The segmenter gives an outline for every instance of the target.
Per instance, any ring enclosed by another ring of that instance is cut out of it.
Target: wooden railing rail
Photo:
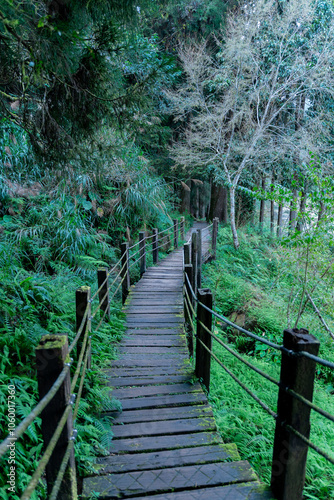
[[[110,318],[110,304],[117,295],[121,286],[122,303],[126,300],[130,287],[131,272],[137,264],[141,276],[146,271],[147,243],[152,239],[152,260],[155,265],[159,259],[159,251],[167,251],[172,248],[170,243],[173,238],[174,248],[178,247],[179,229],[183,242],[185,223],[183,216],[180,221],[174,220],[173,224],[160,232],[155,228],[149,237],[145,232],[139,232],[139,240],[131,246],[127,243],[121,243],[121,257],[110,270],[103,268],[97,269],[97,289],[92,296],[90,286],[83,286],[76,290],[76,334],[69,347],[67,335],[46,335],[42,337],[36,351],[37,376],[40,401],[24,420],[14,429],[0,445],[0,457],[5,456],[26,431],[31,423],[40,416],[42,420],[42,435],[44,446],[44,452],[34,473],[20,500],[29,500],[39,484],[41,477],[45,474],[47,486],[47,493],[49,500],[76,500],[78,496],[74,455],[74,443],[77,433],[75,425],[86,372],[91,366],[91,338],[98,330],[104,321]],[[71,366],[76,366],[72,379],[70,374]],[[92,311],[92,304],[98,299],[98,303]]]
[[[283,346],[278,344],[247,330],[232,322],[212,309],[212,291],[200,288],[201,276],[198,270],[202,255],[199,257],[198,235],[193,233],[190,240],[184,245],[184,299],[185,325],[191,357],[194,353],[194,337],[196,341],[195,364],[195,373],[210,392],[210,367],[212,358],[266,411],[276,420],[271,479],[271,486],[274,497],[278,500],[302,500],[308,448],[310,447],[334,465],[334,455],[328,453],[309,440],[310,434],[310,412],[314,410],[334,423],[334,416],[312,403],[316,363],[334,369],[334,363],[317,356],[320,342],[305,329],[284,330]],[[243,334],[282,353],[280,380],[276,380],[256,367],[232,348],[212,331],[213,316]],[[279,388],[277,407],[277,412],[273,411],[216,356],[212,348],[212,342],[217,342],[240,361]],[[216,255],[218,227],[218,220],[212,224],[210,257],[214,259]]]

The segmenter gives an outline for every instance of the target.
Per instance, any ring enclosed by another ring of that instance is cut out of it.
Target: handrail
[[[73,416],[75,422],[82,393],[84,380],[87,369],[91,346],[91,333],[87,323],[94,319],[107,298],[111,288],[125,271],[130,269],[141,259],[142,255],[129,265],[129,259],[142,252],[141,248],[130,256],[128,251],[143,242],[150,240],[155,234],[152,235],[144,238],[127,249],[113,267],[107,273],[105,278],[96,291],[87,302],[85,310],[75,336],[68,348],[69,355],[77,344],[85,328],[85,333],[82,342],[79,357],[72,380],[70,390],[71,396],[45,451],[28,485],[22,495],[20,500],[29,500],[43,474],[67,421],[75,401]],[[29,426],[42,412],[54,397],[65,380],[70,371],[73,359],[69,363],[65,363],[63,369],[54,383],[47,393],[23,420],[0,445],[0,458],[8,452],[8,445],[20,438],[25,432]],[[74,444],[77,431],[73,429],[72,436],[69,440],[68,444],[51,491],[50,500],[56,500]],[[99,305],[94,309],[93,313],[89,313],[91,305],[96,297],[106,286],[107,290],[103,297],[99,299]],[[126,279],[126,275],[123,275],[108,302],[110,303]],[[110,285],[109,277],[120,265],[127,254],[128,256]],[[97,333],[109,309],[105,308],[98,324],[93,330]],[[163,233],[174,228],[173,224],[156,235]],[[80,377],[77,396],[73,393]]]
[[[274,384],[282,392],[290,395],[292,399],[300,401],[310,411],[314,411],[334,423],[334,416],[305,397],[276,379],[255,366],[228,345],[212,331],[212,317],[217,318],[248,337],[282,353],[290,358],[294,358],[296,363],[299,358],[305,358],[323,366],[333,369],[334,363],[304,350],[299,351],[290,349],[288,344],[280,345],[256,334],[238,325],[215,311],[200,299],[195,292],[190,277],[197,275],[196,260],[194,265],[185,270],[183,292],[184,298],[184,308],[189,334],[194,336],[197,342],[196,357],[201,347],[209,358],[212,358],[268,413],[277,421],[276,430],[278,426],[299,437],[303,443],[317,452],[329,462],[334,465],[334,456],[328,453],[311,441],[305,435],[298,431],[299,423],[295,426],[291,425],[271,409],[218,358],[211,348],[211,343],[205,335],[209,333],[209,338],[215,341],[241,362],[268,381]],[[210,361],[204,361],[201,356],[199,366],[196,358],[196,374],[201,373],[203,377],[203,382],[209,391],[210,373]],[[206,238],[205,229],[201,231],[203,242]],[[208,326],[201,320],[202,316],[207,318]],[[201,317],[198,317],[198,307],[201,307]],[[185,248],[185,255],[189,255],[189,248]],[[298,332],[291,331],[290,335],[294,335]],[[305,418],[309,418],[309,413],[305,414]],[[209,290],[205,292],[212,296]],[[301,460],[306,460],[306,454]],[[211,298],[208,305],[212,304]],[[205,316],[204,311],[209,314]],[[191,339],[189,345],[193,344]],[[203,363],[207,364],[205,369]],[[188,243],[192,240],[191,236]]]

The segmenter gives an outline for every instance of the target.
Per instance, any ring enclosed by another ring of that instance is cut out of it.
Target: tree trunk
[[[297,223],[297,230],[301,232],[303,231],[303,225],[304,227],[303,221],[305,212],[307,196],[306,190],[303,190],[302,193],[300,203],[299,219]]]
[[[189,190],[182,188],[181,197],[181,205],[180,209],[181,213],[190,213],[190,205],[191,185],[191,181],[187,181],[185,184],[188,186]]]
[[[290,204],[290,211],[289,220],[290,232],[294,232],[296,228],[297,210],[297,203],[298,193],[297,188],[293,188],[293,197]]]
[[[277,237],[281,238],[282,236],[282,228],[283,210],[283,205],[281,204],[280,203],[278,209],[277,226]]]
[[[324,215],[325,210],[325,206],[323,202],[321,200],[320,202],[320,206],[318,214],[318,225],[319,223],[323,217]]]
[[[274,201],[275,200],[271,199],[270,206],[270,228],[271,234],[274,234],[274,227],[275,223],[274,216],[274,212],[275,206]],[[271,191],[271,192],[273,196],[275,177],[275,173],[273,170],[272,176]]]
[[[233,187],[230,187],[230,220],[233,239],[233,242],[235,249],[239,249],[239,244],[237,231],[235,219],[235,186],[231,186]]]
[[[199,208],[200,198],[199,187],[197,184],[196,189],[196,198],[195,211],[195,215],[196,219],[199,219]]]
[[[211,202],[209,215],[209,219],[212,220],[217,216],[221,222],[226,223],[228,222],[227,205],[227,190],[224,186],[216,184],[213,181],[211,188]]]
[[[260,225],[262,225],[263,227],[264,219],[265,202],[264,198],[265,184],[266,179],[263,177],[261,182],[262,194],[262,198],[260,202],[260,208],[259,221]]]

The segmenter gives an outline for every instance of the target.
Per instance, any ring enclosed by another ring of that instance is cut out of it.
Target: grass
[[[241,234],[241,246],[239,251],[234,250],[229,233],[223,227],[219,233],[217,260],[204,268],[204,286],[210,287],[213,291],[216,310],[257,334],[281,344],[283,331],[298,311],[298,305],[291,300],[291,289],[298,295],[296,284],[303,263],[296,249],[287,248],[269,235],[258,234],[248,228]],[[225,442],[236,442],[242,459],[248,459],[264,483],[270,483],[272,455],[275,420],[264,410],[213,360],[212,363],[210,397],[219,430]],[[215,325],[215,333],[256,367],[279,380],[280,366],[280,354],[267,347],[246,337],[218,321]],[[276,413],[278,389],[226,351],[222,346],[214,342],[213,349],[218,358],[253,392]],[[310,448],[308,456],[304,498],[310,500],[334,500],[333,482],[334,467]],[[330,370],[318,366],[316,376],[314,403],[334,415],[334,402],[333,391],[334,377]],[[334,444],[334,424],[317,413],[311,412],[311,441],[333,456]],[[320,355],[334,362],[333,343],[328,334],[322,327],[312,308],[307,305],[301,321],[321,342]],[[323,303],[322,313],[330,326],[334,324],[331,306],[325,307],[329,291],[334,285],[333,276],[330,272],[317,289],[318,303]],[[314,269],[321,267],[316,251],[312,257],[312,275],[308,281],[315,280]]]

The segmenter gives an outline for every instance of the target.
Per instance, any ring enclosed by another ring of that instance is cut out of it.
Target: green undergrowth
[[[25,418],[36,405],[38,401],[35,361],[35,349],[42,335],[66,333],[70,343],[75,334],[75,290],[82,285],[91,285],[93,293],[97,288],[96,271],[80,273],[64,264],[59,264],[57,272],[50,274],[25,269],[22,248],[7,244],[0,244],[0,349],[2,353],[0,364],[0,404],[2,416],[7,414],[8,385],[15,386],[16,425]],[[99,320],[98,315],[93,322],[92,345],[92,369],[86,372],[83,393],[75,426],[78,431],[75,450],[78,474],[82,476],[91,472],[97,455],[106,453],[112,436],[109,421],[101,415],[119,404],[110,398],[110,389],[106,386],[102,370],[115,355],[115,347],[124,329],[124,321],[119,298],[113,305],[109,321],[103,322],[98,332],[93,331]],[[43,453],[41,435],[41,419],[37,418],[29,427],[23,437],[16,442],[16,495],[5,488],[7,468],[6,455],[3,459],[0,475],[0,498],[6,500],[18,500],[27,485]],[[44,484],[42,481],[31,499],[46,498]],[[0,441],[7,436],[7,418],[2,418],[0,424]],[[76,365],[74,361],[72,376]]]
[[[303,295],[296,285],[305,271],[302,252],[274,239],[268,234],[262,234],[250,228],[240,231],[240,249],[235,251],[228,230],[220,228],[218,240],[217,260],[205,266],[203,285],[212,289],[214,298],[214,306],[219,313],[241,326],[279,344],[283,343],[283,329],[294,326],[299,309],[298,301]],[[225,442],[236,442],[242,459],[248,459],[264,483],[270,484],[272,454],[275,420],[242,388],[236,383],[216,361],[212,360],[210,398],[220,432]],[[257,368],[279,380],[280,368],[280,353],[240,333],[217,319],[214,325],[216,335]],[[263,378],[229,353],[213,340],[213,351],[229,370],[272,410],[276,412],[278,388]],[[328,326],[333,330],[334,323],[333,306],[330,299],[334,285],[333,271],[328,272],[324,278],[319,278],[325,265],[331,260],[331,249],[322,248],[312,254],[311,272],[307,279],[307,289],[313,289],[314,282],[318,279],[318,285],[312,294]],[[310,448],[308,456],[304,498],[310,500],[334,500],[333,482],[334,467]],[[323,327],[310,304],[306,305],[297,326],[307,328],[320,342],[320,356],[334,362],[333,342],[329,334]],[[314,403],[334,415],[334,376],[331,370],[317,365]],[[334,441],[333,423],[312,410],[311,417],[311,440],[333,457]]]

